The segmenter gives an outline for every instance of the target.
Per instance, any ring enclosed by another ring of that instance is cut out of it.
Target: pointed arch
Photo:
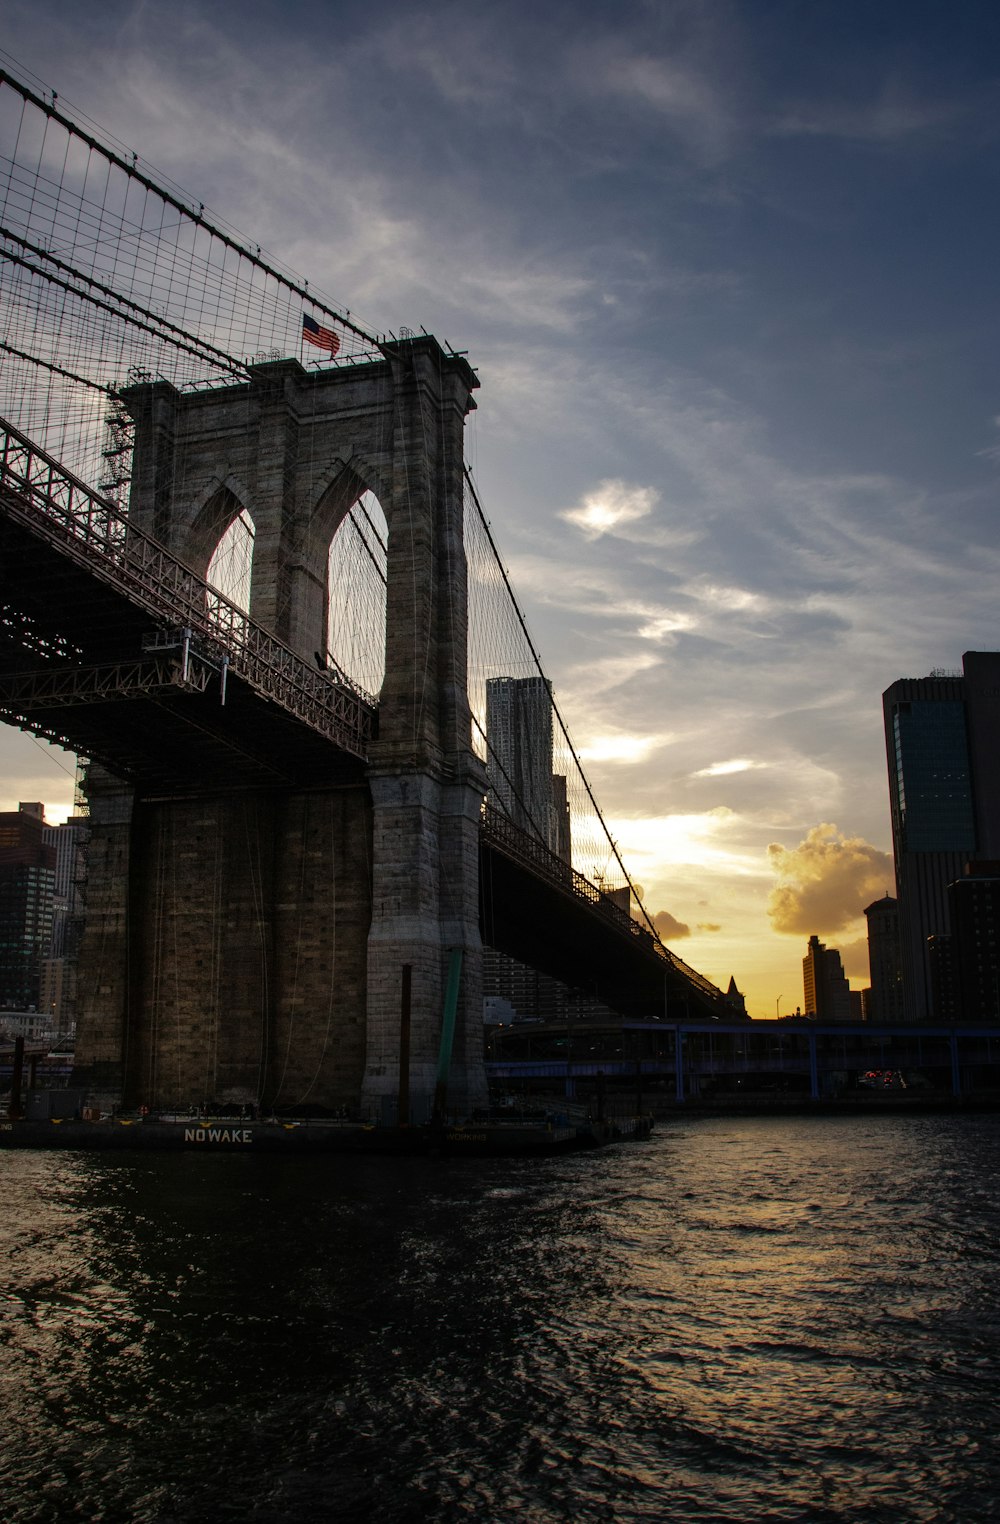
[[[388,523],[380,499],[370,485],[373,475],[358,458],[336,462],[339,468],[329,472],[311,520],[313,545],[322,549],[326,587],[323,655],[328,664],[374,697],[379,692],[384,678]]]
[[[253,508],[251,495],[241,480],[230,472],[224,476],[216,476],[202,494],[200,503],[196,502],[188,524],[185,529],[182,544],[178,546],[178,553],[200,576],[206,576],[209,563],[222,539],[233,523],[244,513],[253,521]]]
[[[205,575],[206,580],[226,598],[246,613],[250,610],[254,542],[256,531],[254,521],[245,507],[231,521],[219,540],[208,562]]]
[[[224,478],[216,476],[196,504],[179,549],[182,557],[196,572],[227,598],[245,611],[249,610],[255,524],[247,504],[250,496],[243,484],[231,473]]]

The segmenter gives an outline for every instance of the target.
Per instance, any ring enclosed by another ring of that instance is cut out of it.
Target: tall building
[[[45,827],[41,805],[22,805],[17,812],[0,812],[0,1006],[26,1011],[38,1009],[41,997],[42,963],[50,953],[55,871],[55,850],[44,841]]]
[[[901,979],[898,902],[895,897],[887,894],[864,909],[868,930],[869,963],[871,987],[868,993],[864,1019],[881,1022],[897,1022],[903,1020],[902,977]]]
[[[947,887],[947,897],[951,932],[930,938],[930,958],[934,1016],[937,1021],[981,1021],[1000,1024],[1000,862],[978,861],[967,865],[965,873]]]
[[[951,933],[947,886],[962,876],[967,863],[982,859],[1000,859],[1000,787],[997,780],[997,758],[1000,754],[1000,652],[966,652],[961,675],[933,672],[926,678],[897,680],[883,695],[899,923],[904,1016],[910,1020],[930,1019],[934,1014],[928,938]]]
[[[553,716],[551,684],[539,676],[526,678],[498,677],[486,681],[487,774],[490,786],[511,820],[565,860],[570,861],[569,810],[565,777],[553,774]]]
[[[65,1034],[74,1031],[76,998],[76,957],[83,924],[83,907],[81,887],[84,870],[84,851],[89,829],[89,816],[74,815],[61,825],[45,825],[43,839],[55,852],[54,890],[51,940],[48,958],[43,961],[40,1003],[50,1013],[57,1028]]]
[[[806,956],[803,960],[804,1015],[823,1021],[850,1021],[853,1015],[848,981],[843,971],[840,954],[836,949],[828,949],[814,934],[809,940]]]
[[[512,821],[568,864],[571,860],[570,820],[566,777],[553,773],[553,710],[551,686],[543,677],[514,678],[505,676],[486,680],[487,775],[491,792]],[[483,980],[484,1001],[505,1000],[519,1015],[552,1020],[564,1019],[569,992],[554,979],[527,968],[505,953],[487,947],[484,951]]]

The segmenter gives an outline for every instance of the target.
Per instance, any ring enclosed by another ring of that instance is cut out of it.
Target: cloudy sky
[[[470,354],[483,382],[468,448],[485,505],[566,719],[624,855],[667,939],[686,960],[724,985],[733,973],[755,1016],[802,1003],[801,958],[811,932],[843,950],[855,988],[868,983],[862,907],[893,886],[880,693],[894,678],[959,667],[964,649],[1000,647],[997,475],[1000,464],[1000,388],[997,377],[1000,7],[898,0],[576,0],[415,3],[411,0],[104,1],[98,8],[51,0],[6,0],[2,47],[57,92],[68,115],[85,115],[375,329],[425,328]],[[57,819],[72,801],[71,759],[4,731],[1,808],[40,797]]]

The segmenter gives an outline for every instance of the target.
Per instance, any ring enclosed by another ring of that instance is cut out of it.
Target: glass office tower
[[[1000,652],[968,652],[963,657],[963,674],[932,673],[926,678],[897,680],[883,695],[893,839],[899,913],[904,1016],[911,1021],[933,1018],[927,940],[950,932],[947,886],[963,874],[967,862],[1000,857],[1000,789],[996,778],[1000,739]]]

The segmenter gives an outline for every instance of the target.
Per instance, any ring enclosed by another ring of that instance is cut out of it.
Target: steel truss
[[[243,681],[256,695],[272,702],[350,755],[365,760],[375,727],[375,712],[369,701],[343,678],[312,668],[150,536],[134,526],[114,503],[94,492],[4,420],[0,419],[0,488],[3,494],[2,511],[147,612],[170,642],[173,632],[188,632],[189,671],[182,685],[169,675],[169,660],[126,662],[103,668],[64,669],[33,679],[37,684],[58,677],[59,702],[82,702],[89,683],[91,697],[125,697],[148,691],[154,669],[160,673],[159,686],[187,686],[191,692],[191,672],[200,666]],[[225,681],[220,682],[220,700],[225,703]],[[41,688],[26,696],[41,701]],[[78,673],[74,684],[67,679],[70,669]]]
[[[45,673],[19,673],[0,677],[0,712],[12,711],[28,717],[32,711],[130,698],[175,689],[191,692],[205,692],[215,674],[214,668],[196,658],[191,658],[186,675],[178,661],[161,657],[84,667],[56,669]]]

